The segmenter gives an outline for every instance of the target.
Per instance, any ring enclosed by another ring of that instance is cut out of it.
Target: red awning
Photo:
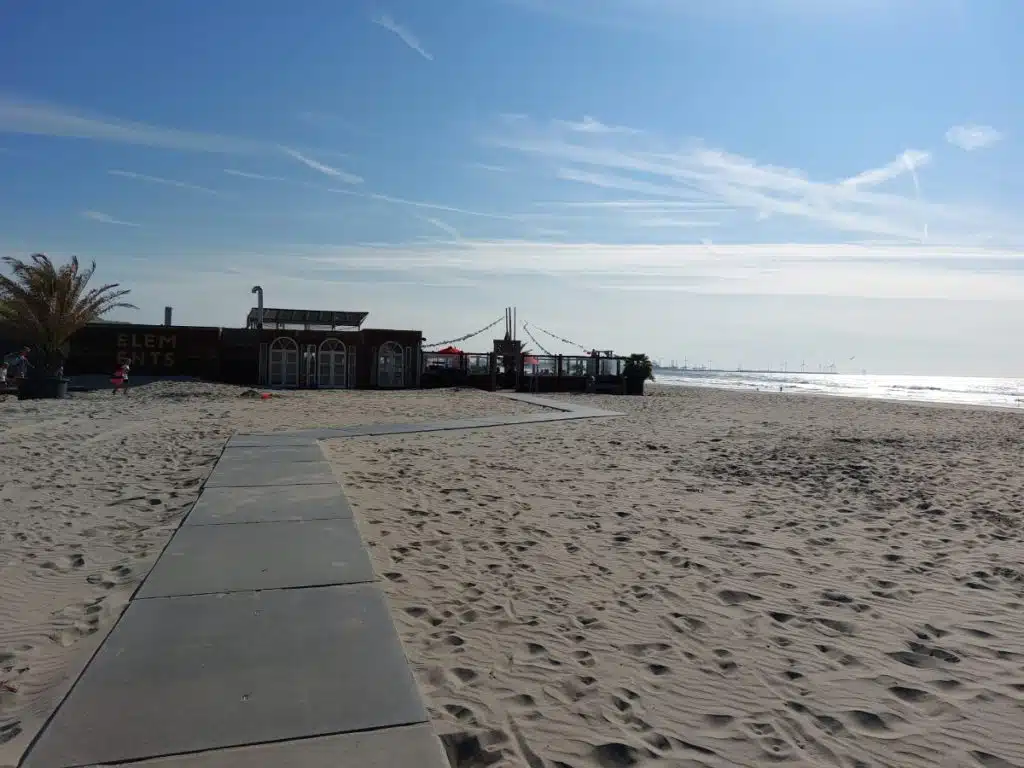
[[[462,350],[459,349],[453,346],[449,346],[439,350],[434,354],[449,354],[454,355],[459,354],[463,354]]]
[[[539,365],[539,360],[535,357],[524,357],[524,364],[529,365]]]

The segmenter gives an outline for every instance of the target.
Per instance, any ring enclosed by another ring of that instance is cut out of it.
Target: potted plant
[[[75,256],[67,264],[56,266],[45,254],[34,254],[26,260],[5,256],[2,261],[11,274],[0,274],[0,325],[31,348],[30,365],[24,379],[19,382],[19,399],[56,398],[66,395],[68,380],[63,377],[63,366],[71,336],[77,331],[116,308],[137,308],[120,300],[130,292],[115,283],[89,289],[88,284],[95,271],[95,262],[83,269]]]
[[[646,380],[654,380],[653,363],[645,353],[633,353],[626,361],[623,371],[626,387],[626,394],[633,395],[643,395]]]

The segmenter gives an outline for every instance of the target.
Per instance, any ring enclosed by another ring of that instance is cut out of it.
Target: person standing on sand
[[[110,380],[113,387],[113,394],[115,395],[120,391],[127,396],[128,382],[128,378],[130,369],[130,365],[126,362],[118,366]]]
[[[28,356],[31,350],[29,347],[23,347],[20,352],[12,353],[4,358],[4,362],[7,366],[7,375],[16,385],[19,380],[27,376],[28,369],[31,365],[28,360]]]

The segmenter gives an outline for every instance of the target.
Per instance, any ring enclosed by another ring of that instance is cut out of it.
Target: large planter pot
[[[69,379],[61,377],[54,377],[34,378],[30,377],[18,380],[18,400],[47,399],[59,399],[67,396]]]
[[[644,395],[644,390],[646,381],[646,377],[632,376],[627,376],[625,379],[625,390],[627,395]]]

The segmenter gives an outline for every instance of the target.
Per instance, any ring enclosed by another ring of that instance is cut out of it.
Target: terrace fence
[[[505,370],[506,356],[489,353],[464,353],[424,353],[419,385],[424,388],[456,387],[465,386],[493,391],[504,388],[512,388],[524,392],[586,392],[590,384],[596,392],[617,393],[626,391],[624,374],[626,358],[560,355],[529,355],[517,357],[518,369]]]

